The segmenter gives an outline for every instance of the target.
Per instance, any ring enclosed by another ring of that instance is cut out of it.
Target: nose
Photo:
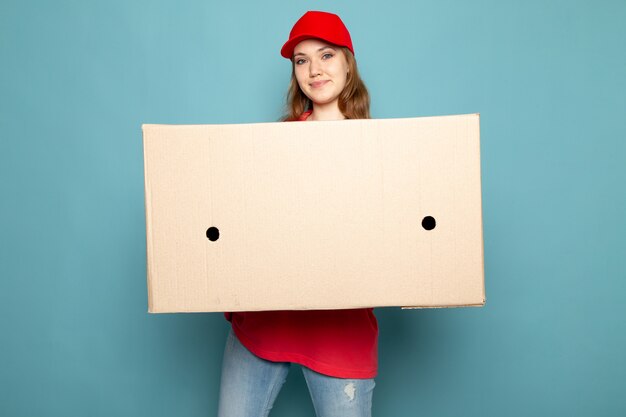
[[[311,78],[312,78],[322,74],[321,73],[320,65],[317,59],[312,59],[310,62],[309,69],[309,73]]]

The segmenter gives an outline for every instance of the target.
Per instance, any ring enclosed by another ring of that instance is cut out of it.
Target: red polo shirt
[[[364,309],[332,310],[304,310],[282,311],[242,312],[225,313],[225,317],[232,323],[233,330],[243,345],[255,355],[270,361],[298,363],[320,373],[341,378],[373,378],[377,373],[377,350],[378,328],[377,321],[372,308]]]

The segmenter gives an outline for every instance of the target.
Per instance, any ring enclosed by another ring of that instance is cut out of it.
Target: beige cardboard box
[[[144,147],[149,312],[203,312],[356,308],[384,306],[421,307],[481,306],[485,303],[480,174],[479,114],[434,117],[224,125],[143,125]]]

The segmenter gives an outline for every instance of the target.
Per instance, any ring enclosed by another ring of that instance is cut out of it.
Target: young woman
[[[224,353],[218,412],[218,417],[254,417],[267,416],[287,376],[291,363],[300,363],[318,417],[370,417],[377,365],[378,324],[372,308],[365,309],[241,312],[225,313],[226,319],[232,323]],[[291,60],[293,70],[287,98],[287,114],[284,121],[312,121],[369,118],[369,94],[358,73],[351,36],[338,15],[310,10],[297,21],[281,51],[282,56]]]

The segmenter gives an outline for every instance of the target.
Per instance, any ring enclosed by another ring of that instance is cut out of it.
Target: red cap
[[[350,35],[346,27],[338,15],[320,11],[307,11],[295,24],[290,32],[289,39],[281,49],[281,55],[288,59],[292,59],[295,47],[300,42],[306,39],[315,38],[340,46],[346,46],[354,55],[354,51]]]

